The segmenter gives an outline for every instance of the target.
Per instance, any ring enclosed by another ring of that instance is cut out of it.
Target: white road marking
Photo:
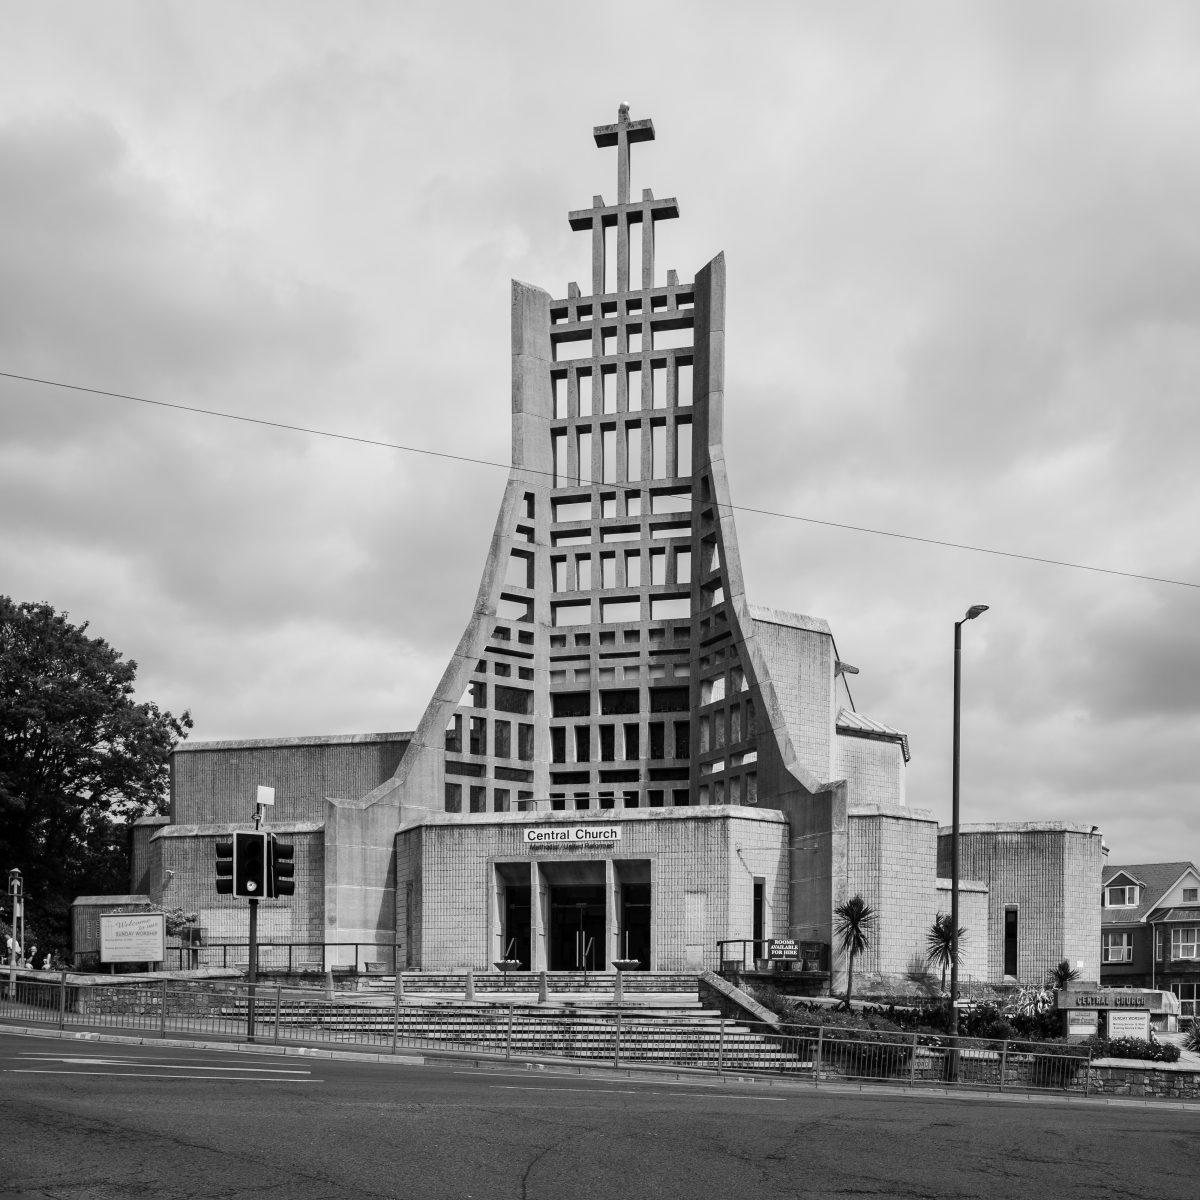
[[[69,1065],[90,1066],[152,1065],[165,1069],[197,1070],[244,1073],[248,1072],[305,1075],[312,1073],[307,1068],[288,1068],[269,1066],[257,1066],[250,1064],[235,1066],[216,1066],[198,1062],[165,1062],[150,1056],[143,1058],[127,1057],[67,1057],[29,1054],[20,1056],[23,1061],[44,1061]]]
[[[492,1088],[503,1090],[545,1091],[556,1092],[581,1092],[589,1094],[602,1093],[647,1095],[695,1096],[699,1098],[712,1099],[723,1098],[732,1099],[765,1100],[784,1102],[786,1098],[740,1094],[729,1094],[716,1097],[709,1093],[665,1093],[652,1090],[542,1086],[528,1085],[513,1085],[491,1084]]]
[[[280,1078],[273,1076],[238,1076],[234,1077],[220,1076],[165,1074],[138,1072],[63,1070],[55,1070],[31,1068],[5,1069],[3,1073],[66,1075],[81,1077],[108,1076],[133,1078],[188,1079],[195,1081],[229,1082],[322,1083],[321,1079],[305,1078]]]

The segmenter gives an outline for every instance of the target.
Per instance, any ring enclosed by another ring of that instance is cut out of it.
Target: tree
[[[926,936],[926,963],[931,966],[939,966],[941,970],[941,991],[946,992],[946,974],[953,958],[953,926],[951,914],[946,914],[939,912],[936,917]],[[958,927],[958,940],[960,947],[966,935],[966,927]]]
[[[128,890],[128,825],[131,818],[164,810],[171,748],[193,725],[188,712],[177,718],[154,704],[133,699],[137,665],[101,639],[87,636],[88,624],[76,625],[45,603],[19,603],[0,595],[0,842],[9,860],[0,866],[22,868],[31,918],[36,913],[47,947],[65,952],[70,942],[70,903],[77,895],[122,893]]]
[[[855,957],[870,947],[870,935],[876,919],[876,912],[862,899],[861,895],[857,895],[837,906],[833,912],[836,918],[835,931],[842,951],[849,954],[849,962],[844,1006],[848,1011],[851,1006]]]
[[[1045,982],[1045,987],[1054,989],[1063,990],[1067,989],[1071,983],[1078,979],[1081,971],[1071,966],[1069,959],[1063,959],[1048,971]]]

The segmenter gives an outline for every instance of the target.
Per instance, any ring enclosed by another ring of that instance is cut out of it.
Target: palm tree
[[[1071,983],[1078,979],[1081,971],[1072,967],[1068,959],[1063,959],[1048,971],[1045,983],[1045,987],[1061,990],[1067,989]]]
[[[941,991],[946,992],[946,974],[953,957],[953,927],[951,914],[938,913],[926,936],[926,962],[931,966],[939,966],[941,970]],[[958,939],[960,946],[966,935],[966,927],[959,927],[958,932]]]
[[[835,930],[842,952],[850,954],[844,1007],[849,1011],[852,994],[854,961],[856,956],[870,947],[870,932],[876,920],[876,912],[857,894],[834,909],[836,919]]]

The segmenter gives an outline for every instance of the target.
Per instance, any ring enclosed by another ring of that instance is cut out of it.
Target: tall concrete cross
[[[595,127],[593,133],[597,147],[617,146],[618,155],[618,193],[616,205],[606,205],[601,195],[594,196],[591,209],[573,211],[570,215],[571,228],[578,230],[591,230],[593,240],[593,295],[604,294],[607,252],[605,234],[606,227],[615,227],[617,231],[616,260],[616,291],[621,292],[639,285],[630,279],[629,244],[629,228],[631,221],[642,225],[642,261],[640,266],[640,287],[652,288],[654,279],[654,221],[678,216],[678,207],[674,199],[655,201],[651,189],[644,189],[640,202],[630,203],[630,145],[635,142],[654,140],[655,134],[653,122],[649,119],[630,121],[628,104],[621,104],[617,123]]]
[[[655,133],[652,120],[648,118],[630,122],[628,104],[622,103],[619,107],[617,124],[594,127],[594,138],[598,147],[618,146],[618,204],[628,204],[630,200],[630,143],[653,140]]]

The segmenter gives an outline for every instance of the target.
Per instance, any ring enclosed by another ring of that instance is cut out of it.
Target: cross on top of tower
[[[630,160],[629,147],[631,143],[654,140],[655,136],[653,121],[649,118],[633,121],[629,119],[629,104],[623,103],[619,106],[617,123],[595,127],[593,132],[597,147],[618,146],[618,204],[627,204],[630,200]]]

